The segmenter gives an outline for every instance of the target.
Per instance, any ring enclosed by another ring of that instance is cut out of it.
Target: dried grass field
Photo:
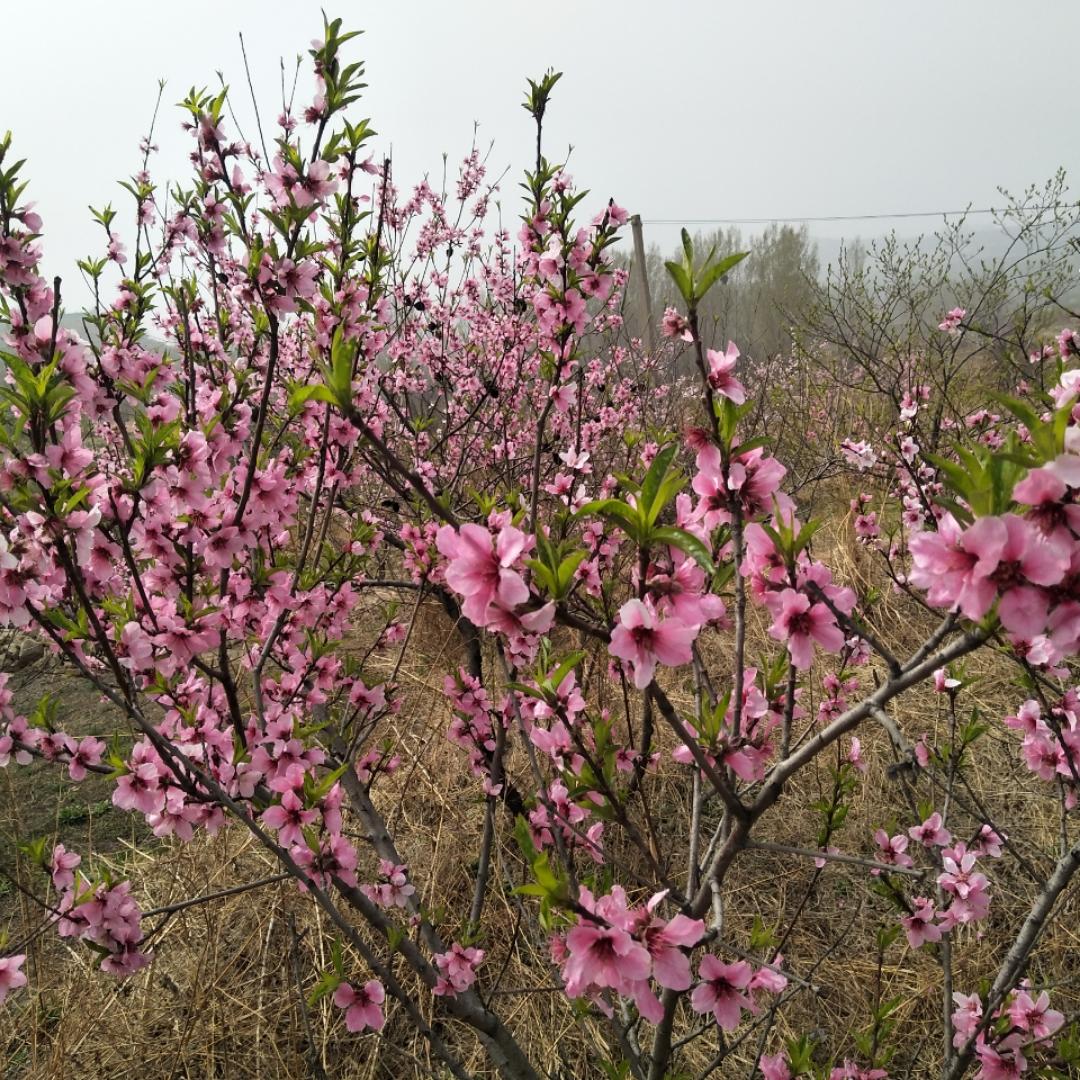
[[[0,864],[14,869],[14,880],[0,881],[0,922],[15,940],[25,940],[34,991],[16,1001],[0,1034],[1,1073],[10,1080],[325,1078],[367,1080],[444,1075],[407,1017],[390,1002],[383,1032],[350,1036],[328,999],[306,1005],[314,974],[329,967],[335,933],[244,830],[232,827],[187,845],[157,838],[108,803],[109,782],[96,777],[76,786],[47,764],[0,770]],[[730,941],[751,941],[755,926],[770,928],[790,983],[777,1016],[765,1011],[744,1026],[717,1076],[749,1078],[762,1033],[775,1022],[772,1039],[826,1031],[842,1045],[866,1030],[871,1002],[898,997],[896,1076],[931,1077],[939,1066],[940,994],[940,968],[929,950],[912,951],[901,938],[881,952],[877,935],[896,915],[887,898],[867,891],[865,867],[769,848],[815,849],[820,817],[813,804],[828,794],[831,777],[826,763],[804,772],[731,871],[722,919]],[[424,907],[437,919],[470,892],[484,809],[458,749],[448,742],[443,677],[461,660],[459,639],[439,604],[424,602],[417,608],[406,662],[391,648],[369,660],[379,678],[394,676],[404,691],[404,707],[389,723],[400,769],[377,788],[378,804],[416,875]],[[1044,874],[1056,855],[1060,825],[1058,799],[1019,765],[1015,734],[992,722],[976,762],[954,794],[953,831],[959,837],[982,821],[1008,822],[1008,848],[994,867],[995,894],[989,921],[959,931],[953,978],[964,987],[990,969],[1030,907],[1034,874]],[[582,1022],[556,986],[544,936],[531,937],[515,890],[527,877],[507,821],[494,855],[500,888],[486,918],[484,996],[501,998],[512,1030],[552,1077],[604,1077],[595,1052],[603,1037],[599,1019]],[[28,894],[41,895],[43,877],[18,846],[41,838],[96,852],[96,864],[132,880],[156,958],[150,968],[122,984],[97,971],[94,955],[42,931],[51,918]],[[832,841],[843,851],[872,857],[874,829],[897,827],[897,814],[931,792],[942,776],[902,765],[886,726],[869,720],[858,731],[867,768],[850,798],[847,818]],[[864,593],[879,588],[874,625],[898,656],[913,650],[930,625],[930,616],[889,591],[841,512],[832,531],[817,535],[839,577]],[[111,734],[116,723],[107,704],[47,657],[20,656],[17,641],[7,659],[20,708],[30,709],[43,692],[55,696],[59,721],[72,733]],[[660,769],[647,781],[649,848],[675,878],[686,872],[685,823],[691,804],[690,771],[672,761],[670,733],[660,732]],[[1080,1009],[1080,971],[1076,959],[1080,900],[1073,894],[1041,943],[1031,973],[1069,1017]],[[903,696],[891,716],[906,739],[944,740],[948,718],[944,698],[926,687]],[[1009,713],[1021,700],[1006,662],[984,653],[966,697],[992,719]],[[444,1031],[473,1076],[493,1075],[472,1034],[448,1024]],[[717,1029],[686,1047],[684,1076],[702,1075],[717,1052]],[[668,692],[678,707],[692,709],[691,690],[668,675]],[[750,657],[765,644],[765,624],[752,608]],[[628,846],[610,857],[632,880],[638,855]],[[814,731],[818,690],[803,699],[805,736]],[[600,668],[588,687],[595,701],[613,692]],[[706,837],[720,820],[720,807],[706,800]],[[371,645],[362,613],[356,625],[355,649]],[[715,633],[706,644],[721,659],[730,642]],[[525,767],[520,746],[508,761],[511,775]]]

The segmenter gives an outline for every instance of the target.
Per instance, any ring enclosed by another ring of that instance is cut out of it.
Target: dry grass
[[[441,1076],[423,1040],[391,1001],[383,1034],[348,1035],[338,1011],[325,1000],[310,1008],[310,1043],[293,970],[294,955],[306,994],[329,963],[333,935],[313,905],[288,881],[191,907],[166,919],[150,918],[156,959],[149,969],[122,985],[97,972],[93,957],[45,932],[29,948],[32,992],[10,999],[0,1037],[0,1061],[11,1078],[245,1078],[326,1076],[342,1080]],[[777,1016],[767,1050],[798,1034],[819,1033],[829,1053],[851,1052],[853,1034],[867,1025],[873,997],[900,997],[895,1076],[930,1077],[940,1056],[940,969],[929,951],[912,952],[902,939],[888,949],[879,968],[875,936],[896,917],[885,898],[866,892],[866,870],[832,862],[818,875],[811,860],[752,850],[737,858],[725,888],[724,940],[745,948],[755,916],[782,935],[796,909],[803,913],[783,948],[786,968],[804,980]],[[423,904],[442,921],[467,910],[484,807],[459,751],[444,739],[448,716],[440,682],[460,660],[457,638],[438,606],[425,604],[419,613],[407,662],[397,673],[405,705],[388,726],[402,768],[375,788],[380,806],[423,890]],[[512,892],[525,873],[507,826],[497,850],[483,946],[488,953],[481,983],[544,1070],[557,1077],[601,1077],[598,1053],[610,1034],[600,1018],[580,1020],[554,985],[545,939]],[[969,666],[977,684],[963,698],[991,720],[949,823],[959,837],[974,832],[973,799],[1004,827],[1026,863],[1045,873],[1056,854],[1059,830],[1058,799],[1018,764],[1015,737],[996,720],[1021,700],[1005,663],[987,652]],[[131,879],[144,908],[153,909],[272,875],[277,869],[244,831],[235,827],[190,845],[112,838],[99,861]],[[1017,859],[1008,854],[993,867],[994,897],[988,923],[960,931],[954,948],[956,988],[969,991],[992,972],[1031,902],[1034,888]],[[859,731],[868,768],[852,797],[849,819],[835,841],[846,851],[871,853],[874,827],[912,824],[900,780],[889,773],[893,750],[883,730],[869,723]],[[648,790],[657,849],[677,879],[684,874],[691,784],[667,752]],[[754,836],[813,848],[819,819],[809,806],[830,785],[830,758],[801,773]],[[1040,947],[1031,970],[1041,985],[1055,986],[1054,1005],[1070,1014],[1080,1008],[1074,962],[1078,903],[1072,895]],[[874,625],[898,654],[914,650],[931,619],[886,589],[874,610]],[[922,687],[903,697],[893,715],[908,736],[944,740],[948,721],[943,699]],[[863,591],[881,582],[866,553],[841,531],[819,539],[839,577]],[[428,1018],[457,1047],[471,1075],[491,1076],[485,1056],[472,1035],[440,1018],[423,995]],[[677,1064],[688,1076],[698,1075],[717,1050],[717,1034],[710,1030],[684,1049]],[[762,1028],[757,1026],[715,1075],[748,1077]],[[9,928],[14,940],[34,927],[41,913],[8,897]],[[611,831],[611,862],[633,874],[640,858]],[[716,637],[708,646],[721,671],[731,643]],[[373,659],[376,679],[393,673],[394,653]],[[675,680],[671,700],[690,710],[690,687]],[[754,649],[766,644],[760,612],[751,610]],[[917,799],[933,795],[926,776],[914,781]],[[706,835],[719,821],[719,806],[706,807]],[[524,779],[527,771],[520,753],[511,758],[510,770]],[[804,704],[813,718],[820,688],[809,689]],[[446,920],[441,927],[451,939],[462,929]],[[671,738],[660,732],[660,749],[670,750]]]

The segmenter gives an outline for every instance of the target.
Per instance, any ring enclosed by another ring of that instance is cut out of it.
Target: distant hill
[[[820,236],[811,232],[811,239],[816,246],[820,265],[823,271],[831,264],[835,264],[843,247],[850,248],[859,242],[868,250],[872,243],[883,241],[888,234],[839,236]],[[1008,251],[1011,239],[1003,229],[993,225],[967,230],[971,235],[970,252],[981,251],[981,259],[991,261],[1000,258]],[[936,227],[921,231],[903,232],[897,229],[897,238],[902,241],[914,241],[920,237],[924,237],[923,250],[931,249],[934,242],[933,237]],[[1080,230],[1076,237],[1080,241]]]

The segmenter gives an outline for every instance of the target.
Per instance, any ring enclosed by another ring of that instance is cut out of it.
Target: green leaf
[[[935,454],[925,454],[926,460],[942,473],[950,488],[964,499],[970,503],[973,486],[973,478],[968,470],[961,465]]]
[[[695,286],[695,299],[699,301],[706,295],[716,282],[723,277],[749,254],[748,252],[739,252],[725,258],[719,262],[707,266],[698,279]]]
[[[815,1042],[808,1036],[803,1035],[796,1039],[787,1042],[786,1047],[788,1060],[791,1070],[796,1077],[804,1073],[810,1074],[814,1067],[814,1060]]]
[[[960,525],[970,525],[974,520],[974,516],[970,511],[955,500],[938,496],[934,501],[939,505],[950,512]]]
[[[671,463],[678,449],[677,444],[673,443],[660,450],[654,458],[643,481],[640,494],[639,507],[646,524],[652,524],[659,512],[659,506],[654,513],[654,507],[657,502],[662,483],[669,471]]]
[[[512,894],[521,895],[543,897],[548,897],[548,891],[543,886],[536,884],[526,884],[515,888]]]
[[[701,719],[701,732],[707,739],[701,740],[705,746],[711,746],[716,740],[726,719],[732,692],[730,686],[725,694],[719,698],[715,706],[704,710]]]
[[[752,948],[759,951],[773,948],[776,944],[778,939],[775,931],[764,923],[760,915],[755,915],[750,934],[750,943]]]
[[[549,538],[545,534],[543,530],[537,530],[536,537],[536,548],[542,562],[546,567],[553,567],[556,560],[555,549]]]
[[[539,689],[519,682],[511,681],[504,684],[510,689],[518,693],[532,697],[541,700],[546,700],[546,695]]]
[[[739,442],[732,447],[733,454],[740,456],[744,455],[755,449],[768,446],[770,441],[767,436],[758,436],[747,440]]]
[[[519,814],[516,819],[514,829],[514,835],[525,859],[530,863],[537,858],[537,852],[527,823],[524,817]]]
[[[344,342],[340,324],[334,333],[331,349],[331,362],[327,384],[335,399],[342,408],[349,408],[352,403],[352,372],[357,350],[357,344]]]
[[[681,264],[670,261],[666,261],[664,265],[679,291],[684,301],[689,307],[693,302],[693,288],[691,279],[689,274]]]
[[[19,850],[23,852],[32,863],[48,870],[50,863],[45,850],[47,839],[45,836],[18,844]]]
[[[549,673],[546,680],[552,687],[556,691],[568,674],[586,658],[587,654],[583,651],[576,651],[561,662],[553,671]]]
[[[821,520],[809,522],[801,528],[797,536],[794,541],[794,555],[807,548],[813,536],[820,528],[823,523]]]
[[[1008,395],[991,391],[988,395],[989,399],[1002,406],[1025,425],[1030,432],[1040,426],[1041,422],[1038,414],[1028,403]]]
[[[543,852],[532,862],[532,871],[537,880],[537,884],[544,888],[549,896],[553,898],[561,894],[561,882],[552,869],[547,852]]]
[[[692,242],[688,231],[683,227],[680,233],[686,268],[692,272],[694,257]]]
[[[697,536],[681,528],[670,526],[663,526],[652,529],[649,537],[657,542],[665,543],[677,548],[693,558],[706,573],[712,573],[714,569],[710,550]]]
[[[574,575],[579,565],[587,556],[587,551],[579,550],[571,553],[560,561],[557,572],[557,588],[555,594],[555,599],[563,599],[569,591],[574,579]]]
[[[543,591],[550,595],[555,595],[558,588],[558,583],[555,576],[549,568],[539,560],[529,558],[526,562],[526,566],[532,571],[534,582],[540,586]]]
[[[573,516],[577,517],[589,514],[600,516],[613,521],[626,532],[636,542],[640,544],[644,538],[644,531],[640,513],[621,500],[613,499],[606,499],[591,502],[580,508]]]
[[[91,489],[85,486],[80,488],[76,491],[66,500],[61,508],[61,514],[65,516],[75,510],[75,508],[87,498],[90,493]]]
[[[321,384],[312,384],[308,385],[298,385],[291,390],[288,400],[288,410],[291,416],[299,413],[309,401],[319,401],[333,404],[337,401],[337,397],[328,386]]]
[[[325,997],[335,992],[344,980],[343,974],[340,975],[334,971],[322,972],[318,981],[307,997],[307,1006],[312,1007]]]
[[[328,794],[333,787],[349,768],[349,764],[345,763],[324,777],[314,789],[315,801],[320,800]]]

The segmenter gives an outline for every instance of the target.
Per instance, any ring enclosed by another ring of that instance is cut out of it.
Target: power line
[[[765,224],[795,222],[824,222],[926,218],[952,216],[988,215],[1002,212],[1000,207],[934,211],[910,211],[890,213],[849,214],[778,217],[761,217],[697,218],[679,219],[671,218],[641,219],[645,225],[697,225],[720,224]],[[1035,210],[1045,210],[1074,204],[1063,203],[1029,208]]]

